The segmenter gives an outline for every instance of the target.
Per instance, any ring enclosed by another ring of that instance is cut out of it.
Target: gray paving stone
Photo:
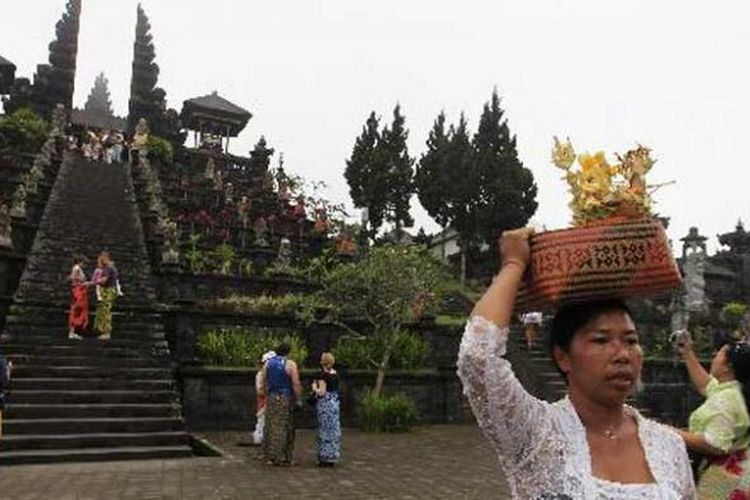
[[[228,453],[225,457],[76,464],[13,466],[0,469],[0,497],[9,500],[36,499],[160,499],[199,499],[203,500],[266,499],[320,500],[493,499],[509,498],[508,489],[492,449],[474,426],[431,426],[417,429],[413,433],[396,435],[368,434],[351,429],[344,429],[342,462],[334,469],[320,469],[315,466],[315,433],[308,430],[298,431],[294,466],[279,468],[264,465],[258,458],[259,448],[239,445],[248,440],[250,434],[239,432],[206,433],[201,435]]]

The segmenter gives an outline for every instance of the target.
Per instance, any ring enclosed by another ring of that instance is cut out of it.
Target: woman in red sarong
[[[81,339],[80,334],[87,328],[89,319],[88,294],[88,285],[85,274],[82,268],[85,260],[82,256],[74,256],[73,263],[69,278],[71,285],[71,304],[69,312],[68,321],[69,330],[68,337],[72,339]]]

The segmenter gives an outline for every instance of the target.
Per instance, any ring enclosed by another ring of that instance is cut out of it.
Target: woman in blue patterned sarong
[[[333,367],[335,362],[334,356],[328,352],[321,355],[321,370],[316,376],[312,385],[312,389],[316,397],[316,404],[318,427],[317,435],[318,453],[318,465],[322,467],[333,467],[340,457],[341,436],[340,415],[339,384],[339,376]]]

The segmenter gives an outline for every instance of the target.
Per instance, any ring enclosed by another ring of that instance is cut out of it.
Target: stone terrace
[[[323,500],[346,499],[503,499],[511,497],[490,445],[474,426],[432,426],[418,429],[410,434],[388,435],[366,434],[350,429],[344,429],[343,462],[335,469],[320,469],[314,466],[314,431],[297,432],[296,460],[298,464],[290,468],[275,468],[263,465],[256,457],[258,448],[237,446],[239,442],[247,440],[246,433],[212,433],[205,436],[230,454],[222,458],[201,458],[174,460],[111,462],[94,464],[19,466],[4,469],[0,475],[0,491],[5,499],[14,500],[55,498],[59,500],[118,499],[275,499]]]

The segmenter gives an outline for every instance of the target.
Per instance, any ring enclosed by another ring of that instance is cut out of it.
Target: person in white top
[[[554,404],[539,400],[527,392],[516,378],[510,364],[504,357],[516,293],[529,261],[528,228],[504,232],[500,242],[502,265],[499,274],[475,307],[464,332],[458,359],[458,374],[480,427],[497,452],[515,499],[695,499],[695,487],[685,446],[680,436],[670,428],[645,418],[623,401],[635,391],[641,373],[643,357],[637,332],[626,306],[616,300],[562,307],[551,323],[553,358],[566,380],[567,396]]]

